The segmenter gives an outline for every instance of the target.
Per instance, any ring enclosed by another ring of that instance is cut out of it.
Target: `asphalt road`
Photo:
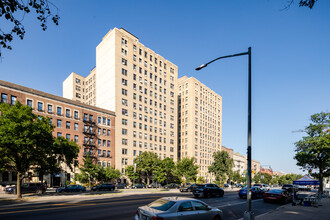
[[[86,201],[81,201],[74,199],[71,201],[63,201],[39,203],[19,204],[15,204],[5,207],[0,207],[0,220],[11,219],[9,220],[18,219],[48,220],[83,219],[108,219],[115,220],[134,219],[135,212],[138,207],[146,204],[158,198],[166,196],[177,196],[194,197],[189,193],[175,193],[171,194],[153,194],[133,195],[121,197],[98,199],[93,199]],[[200,199],[212,206],[220,208],[223,212],[224,219],[238,219],[243,218],[244,212],[246,209],[246,200],[238,198],[237,192],[225,192],[224,197],[202,198]],[[262,199],[252,200],[252,208],[256,216],[275,209],[282,204],[274,204],[264,203]]]

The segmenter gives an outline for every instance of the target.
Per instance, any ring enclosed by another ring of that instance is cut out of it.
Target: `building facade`
[[[234,164],[233,171],[238,171],[242,176],[246,176],[247,166],[247,155],[242,155],[237,152],[233,154],[233,158]],[[252,179],[259,171],[260,173],[260,162],[252,159],[251,163]]]
[[[125,173],[125,166],[134,164],[134,158],[145,151],[149,151],[153,152],[163,159],[169,157],[177,160],[177,88],[178,69],[176,65],[165,59],[140,43],[138,38],[124,29],[119,29],[115,28],[107,33],[103,38],[101,42],[96,48],[96,68],[91,72],[95,77],[86,76],[91,80],[92,86],[87,88],[87,82],[82,82],[85,87],[80,96],[85,98],[84,102],[90,104],[113,111],[117,113],[116,122],[115,167]],[[78,80],[82,77],[72,73],[63,83],[63,95],[67,98],[76,99],[77,93],[73,88],[76,88]],[[92,102],[87,101],[92,98]]]
[[[80,147],[80,151],[78,157],[79,164],[82,164],[84,157],[89,153],[96,163],[105,167],[114,167],[115,161],[115,116],[114,112],[85,104],[75,101],[36,90],[0,80],[1,103],[15,104],[18,101],[23,104],[31,107],[36,115],[50,118],[52,124],[54,125],[53,136],[57,137],[62,136],[77,143]],[[72,171],[63,164],[63,173],[59,174],[54,174],[45,178],[52,186],[64,185],[66,180],[72,180],[75,172],[79,172],[79,169]],[[4,184],[11,183],[13,179],[10,174],[4,174],[5,180],[0,178],[0,183]]]
[[[213,163],[213,153],[221,150],[222,134],[222,97],[203,84],[193,77],[189,78],[185,76],[178,80],[178,88],[179,86],[178,97],[179,106],[178,123],[179,128],[178,131],[179,147],[178,156],[180,159],[186,157],[195,157],[195,161],[199,168],[199,176],[204,177],[204,180],[211,181],[215,179],[208,171],[208,167]]]

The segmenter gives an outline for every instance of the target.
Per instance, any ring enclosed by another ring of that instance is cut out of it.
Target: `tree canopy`
[[[62,139],[54,139],[52,135],[53,127],[50,123],[49,118],[42,117],[38,117],[32,112],[32,108],[22,105],[19,101],[14,105],[10,105],[6,103],[2,103],[0,106],[1,117],[0,118],[0,164],[2,169],[6,169],[14,171],[17,173],[17,198],[22,198],[20,187],[24,175],[31,169],[36,169],[45,173],[60,169],[59,168],[61,162],[66,162],[70,167],[73,161],[78,155],[79,148],[75,143]]]
[[[296,149],[296,154],[293,158],[297,160],[297,165],[308,171],[314,172],[313,175],[318,177],[320,184],[319,191],[323,193],[323,177],[330,177],[330,113],[321,112],[313,115],[310,117],[311,123],[306,127],[304,131],[307,135],[302,138],[302,139],[295,143]]]
[[[208,169],[210,173],[212,173],[216,176],[216,180],[220,182],[220,184],[224,183],[226,179],[225,178],[225,177],[229,177],[232,173],[232,171],[234,164],[233,160],[228,153],[229,152],[223,151],[218,151],[213,154],[214,161]],[[221,176],[221,180],[220,178]]]
[[[48,19],[51,19],[53,23],[57,25],[60,18],[57,14],[52,14],[51,8],[58,10],[56,6],[51,2],[47,0],[0,0],[0,17],[2,17],[14,27],[7,31],[0,27],[0,59],[2,55],[1,52],[1,48],[3,48],[11,50],[12,48],[10,44],[14,37],[13,35],[17,35],[21,39],[23,39],[26,31],[22,22],[24,19],[25,15],[29,13],[34,10],[37,15],[37,19],[40,21],[42,29],[46,31],[47,27]]]
[[[196,165],[195,164],[195,159],[194,157],[190,158],[186,157],[178,161],[177,160],[177,165],[176,174],[181,178],[183,177],[186,182],[190,182],[191,181],[196,182],[199,167]]]
[[[259,172],[254,176],[253,181],[256,183],[270,184],[272,179],[272,177],[270,174],[266,173],[263,173]]]
[[[135,160],[137,172],[144,172],[147,179],[147,185],[149,185],[150,181],[150,179],[153,173],[157,168],[160,165],[161,161],[155,153],[151,152],[143,152],[141,155],[137,156]]]

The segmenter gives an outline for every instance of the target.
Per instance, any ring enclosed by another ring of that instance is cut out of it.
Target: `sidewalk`
[[[316,207],[308,206],[292,206],[292,204],[288,204],[280,207],[275,210],[255,217],[256,220],[275,220],[279,219],[283,220],[290,219],[308,220],[319,219],[329,219],[330,213],[330,198],[323,198],[320,202],[320,206]]]

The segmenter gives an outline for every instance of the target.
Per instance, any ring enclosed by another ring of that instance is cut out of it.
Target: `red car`
[[[291,202],[293,198],[291,193],[286,190],[280,189],[272,189],[263,194],[263,198],[264,202],[280,202],[285,204],[286,203]]]

